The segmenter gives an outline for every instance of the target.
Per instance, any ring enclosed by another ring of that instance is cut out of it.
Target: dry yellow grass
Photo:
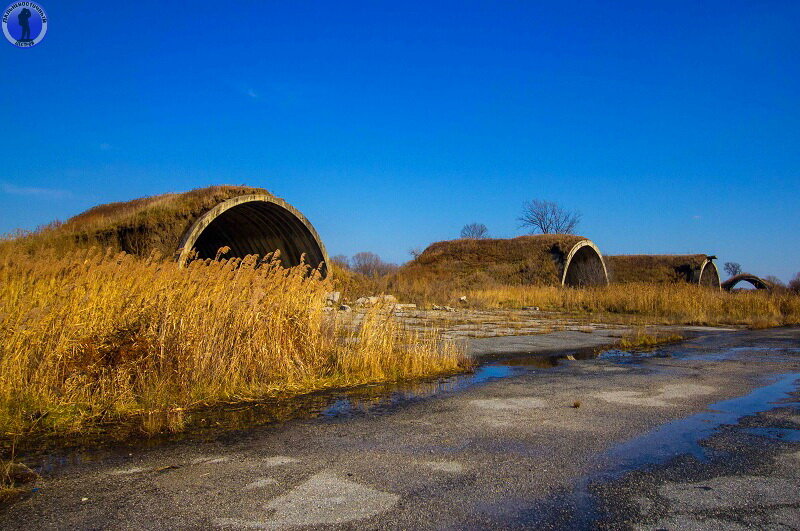
[[[331,289],[330,282],[308,274],[306,266],[283,270],[274,260],[257,263],[256,257],[225,261],[196,260],[184,270],[156,256],[144,259],[94,248],[61,254],[42,249],[34,259],[13,252],[0,253],[0,432],[10,439],[28,434],[79,431],[100,423],[138,419],[146,432],[162,430],[165,417],[171,429],[181,428],[181,411],[203,404],[306,392],[318,389],[424,376],[460,370],[466,361],[453,344],[441,341],[435,333],[411,333],[376,309],[356,328],[347,327],[324,309],[324,294]]]
[[[622,349],[646,349],[665,344],[672,343],[686,339],[682,335],[674,333],[650,332],[643,328],[639,328],[633,333],[626,335],[620,339],[617,346]]]
[[[666,324],[776,326],[800,323],[800,296],[786,292],[772,293],[761,291],[730,293],[714,289],[686,284],[659,284],[632,283],[623,285],[580,289],[530,286],[504,286],[479,289],[465,293],[473,305],[486,308],[517,308],[525,306],[538,306],[544,310],[590,314],[613,317],[622,315],[639,317],[648,322]]]
[[[349,299],[386,292],[392,294],[404,302],[413,302],[427,307],[432,304],[459,305],[458,298],[466,295],[469,307],[485,309],[511,309],[538,305],[542,310],[588,315],[593,318],[630,323],[649,324],[745,325],[752,327],[767,327],[800,323],[800,294],[785,290],[754,290],[730,293],[717,289],[680,282],[672,283],[654,283],[634,282],[591,288],[567,288],[538,285],[503,284],[487,281],[470,286],[463,285],[453,278],[406,274],[402,279],[395,275],[378,278],[370,278],[340,269],[334,269],[334,283]]]

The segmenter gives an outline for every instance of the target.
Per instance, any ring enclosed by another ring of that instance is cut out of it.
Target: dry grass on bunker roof
[[[118,226],[133,227],[150,226],[175,219],[194,217],[211,209],[215,205],[228,199],[242,195],[259,193],[271,195],[266,189],[242,186],[221,185],[197,189],[182,193],[170,193],[136,199],[130,201],[111,203],[96,206],[68,220],[62,227],[69,230],[102,230]]]
[[[441,290],[466,289],[490,285],[518,285],[523,284],[546,285],[559,285],[561,281],[558,261],[563,260],[572,248],[585,238],[573,235],[532,235],[508,239],[462,239],[432,243],[419,257],[404,266],[387,280],[387,288],[399,292],[428,292],[432,295]]]
[[[611,282],[640,282],[669,283],[683,280],[691,271],[700,269],[709,256],[703,254],[693,254],[689,255],[606,255],[604,258]]]
[[[522,236],[511,239],[460,239],[433,243],[416,259],[412,262],[421,265],[430,265],[457,262],[471,263],[477,265],[483,263],[503,263],[523,261],[535,254],[547,254],[556,252],[566,255],[574,245],[586,238],[580,236],[556,234]]]
[[[171,193],[96,206],[61,223],[55,223],[15,239],[15,252],[35,253],[44,249],[54,249],[65,252],[78,248],[84,248],[96,245],[143,255],[155,250],[167,256],[175,252],[184,233],[198,217],[225,200],[245,194],[270,194],[266,189],[241,186],[212,186],[181,193]]]

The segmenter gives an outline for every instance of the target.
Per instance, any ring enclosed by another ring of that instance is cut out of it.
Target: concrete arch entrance
[[[198,218],[184,234],[179,247],[179,264],[184,265],[194,250],[199,258],[214,258],[221,247],[230,247],[230,252],[225,256],[242,257],[251,254],[264,255],[278,251],[283,265],[291,268],[304,262],[314,268],[319,267],[324,277],[327,273],[327,253],[322,242],[313,226],[299,211],[281,199],[265,194],[249,194],[231,198],[218,204]]]
[[[719,289],[721,285],[718,270],[715,263],[710,258],[705,261],[701,267],[697,281],[699,285],[711,287]]]
[[[745,273],[737,275],[727,280],[722,284],[722,288],[730,292],[735,286],[741,282],[746,282],[751,284],[755,289],[764,289],[768,290],[771,289],[771,285],[766,281],[755,275]]]
[[[591,240],[582,240],[573,246],[566,258],[561,281],[562,286],[580,287],[604,285],[608,285],[608,275],[602,255],[596,245]]]

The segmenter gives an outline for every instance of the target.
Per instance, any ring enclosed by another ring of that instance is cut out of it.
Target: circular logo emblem
[[[7,40],[16,47],[27,48],[37,45],[44,37],[47,31],[48,19],[44,10],[38,3],[27,1],[19,1],[11,4],[2,12],[2,30]]]

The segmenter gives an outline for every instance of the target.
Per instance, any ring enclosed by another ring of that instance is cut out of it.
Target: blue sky
[[[522,235],[517,222],[523,200],[538,198],[556,201],[583,214],[580,233],[593,239],[606,254],[707,252],[742,264],[747,271],[788,279],[800,270],[800,1],[434,2],[120,1],[93,2],[41,0],[49,16],[49,32],[40,46],[24,50],[0,42],[1,100],[0,232],[70,217],[95,204],[216,184],[245,184],[268,188],[303,211],[319,231],[332,255],[370,250],[391,261],[406,261],[409,249],[456,237],[465,223],[484,222],[494,237]]]

